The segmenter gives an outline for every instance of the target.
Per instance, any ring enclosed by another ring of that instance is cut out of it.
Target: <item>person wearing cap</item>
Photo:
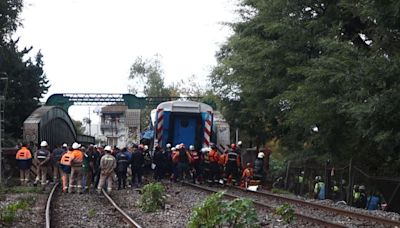
[[[69,190],[68,188],[69,193],[73,193],[76,189],[77,194],[82,192],[82,170],[83,156],[84,156],[80,148],[81,148],[81,144],[74,142],[72,145],[72,150],[71,169],[71,173],[69,183]]]
[[[111,155],[112,150],[111,146],[107,146],[104,148],[105,154],[101,159],[100,164],[100,166],[101,172],[99,184],[97,188],[99,194],[107,181],[107,191],[109,194],[112,190],[113,180],[114,170],[117,166],[117,163],[115,157]]]
[[[41,181],[41,185],[44,186],[47,182],[47,173],[48,163],[50,160],[50,153],[48,149],[47,150],[48,144],[46,141],[42,141],[40,145],[41,148],[36,151],[34,159],[35,159],[37,166],[37,176],[35,182],[36,185],[39,181],[40,180]]]
[[[32,163],[32,156],[30,151],[28,148],[28,144],[26,143],[22,143],[21,147],[17,152],[16,157],[17,165],[20,171],[20,181],[21,185],[25,185],[28,183],[29,179],[30,170]]]
[[[265,156],[263,152],[259,152],[256,159],[255,158],[254,165],[254,178],[255,180],[259,180],[261,185],[263,185],[265,180],[264,162],[264,156]]]
[[[225,174],[227,181],[228,184],[232,184],[232,180],[233,180],[234,183],[233,184],[237,185],[239,185],[240,178],[239,173],[239,169],[241,165],[241,162],[240,157],[237,153],[236,146],[235,144],[232,144],[231,149],[227,154],[225,164],[226,169],[225,170]]]
[[[254,172],[253,168],[251,163],[247,163],[245,169],[243,171],[241,181],[241,187],[246,188],[249,186],[251,180],[252,180]]]
[[[165,150],[164,155],[166,159],[166,164],[165,173],[169,176],[171,176],[173,173],[173,166],[171,144],[167,142]]]
[[[142,183],[142,179],[144,163],[143,146],[142,144],[138,146],[135,146],[138,148],[134,148],[134,150],[131,157],[131,162],[132,180],[132,187],[141,187]]]
[[[53,182],[56,182],[61,176],[62,171],[59,165],[62,156],[65,152],[65,149],[60,146],[62,145],[58,144],[57,144],[55,149],[52,151],[51,158],[51,162],[53,170]]]

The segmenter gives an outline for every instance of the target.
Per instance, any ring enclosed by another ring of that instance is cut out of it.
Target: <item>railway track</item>
[[[339,209],[295,199],[268,193],[247,191],[240,188],[224,188],[226,197],[233,198],[244,197],[252,199],[255,205],[259,207],[264,208],[270,211],[275,211],[276,208],[284,203],[288,203],[294,207],[296,217],[305,222],[325,227],[360,227],[358,226],[367,227],[399,227],[399,221],[390,220],[386,219]],[[209,192],[213,193],[221,190],[221,188],[212,188],[196,185],[189,183],[184,184]]]
[[[309,216],[298,212],[294,212],[295,216],[310,226],[313,224],[313,225],[317,225],[325,227],[347,227],[345,225],[330,222],[326,220],[315,217]],[[222,189],[211,188],[190,183],[185,182],[185,186],[186,185],[211,193],[215,193],[221,190]],[[253,200],[254,205],[255,205],[270,212],[275,212],[276,207],[256,200]],[[224,192],[224,196],[228,198],[234,199],[243,197],[244,196],[235,195],[230,193]],[[252,197],[248,197],[246,198],[250,198]]]
[[[306,207],[309,208],[320,211],[325,211],[335,216],[338,215],[340,220],[340,216],[347,218],[351,218],[354,222],[354,219],[358,219],[361,221],[366,221],[371,224],[359,224],[364,226],[379,227],[379,226],[386,227],[400,227],[400,221],[393,220],[389,219],[356,212],[343,209],[315,203],[302,200],[285,196],[273,194],[268,192],[255,191],[251,191],[237,187],[234,187],[235,190],[245,192],[249,194],[256,195],[260,196],[264,198],[276,199],[283,202],[289,202],[292,204],[297,205],[302,208]]]
[[[46,228],[55,227],[131,227],[142,228],[139,224],[122,210],[104,190],[102,191],[102,195],[92,194],[64,194],[57,190],[58,184],[56,184],[52,189],[47,200],[46,211]]]

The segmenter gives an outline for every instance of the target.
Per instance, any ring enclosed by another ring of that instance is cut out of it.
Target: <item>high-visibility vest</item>
[[[253,170],[250,168],[246,168],[243,172],[242,177],[245,178],[247,177],[248,178],[253,176]]]
[[[60,164],[68,166],[71,166],[71,161],[73,157],[72,151],[69,151],[63,155],[60,161]]]
[[[83,155],[82,151],[75,149],[77,150],[73,150],[72,153],[73,157],[72,158],[74,162],[74,164],[82,164],[83,160]]]
[[[32,156],[30,150],[25,147],[23,147],[19,150],[18,151],[16,155],[16,159],[19,160],[25,160],[32,159]]]
[[[217,151],[213,149],[209,152],[208,157],[210,162],[218,162],[219,160],[219,156]]]

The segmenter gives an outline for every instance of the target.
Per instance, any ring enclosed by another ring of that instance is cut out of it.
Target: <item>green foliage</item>
[[[159,209],[160,209],[164,208],[165,204],[165,190],[164,186],[159,183],[152,183],[145,185],[143,188],[143,192],[142,196],[140,200],[140,204],[139,205],[143,212],[153,212]]]
[[[96,214],[96,209],[92,208],[90,208],[88,212],[88,217],[94,217]]]
[[[8,76],[8,89],[6,94],[5,125],[5,129],[6,139],[4,143],[8,146],[12,145],[16,140],[22,138],[22,129],[23,122],[33,110],[37,108],[39,101],[49,88],[47,80],[43,70],[43,56],[40,51],[38,52],[33,60],[27,57],[30,53],[32,47],[22,49],[18,47],[18,39],[13,41],[12,36],[17,27],[21,25],[19,17],[23,4],[23,0],[14,0],[12,1],[0,1],[0,74]]]
[[[0,210],[0,222],[6,224],[11,224],[14,222],[16,214],[18,210],[26,210],[28,209],[35,203],[36,199],[37,198],[31,197],[27,197],[23,198],[14,203],[10,204],[9,204]]]
[[[400,95],[400,42],[397,29],[400,24],[399,3],[395,1],[319,1],[242,0],[237,8],[242,20],[231,24],[234,33],[221,48],[216,57],[218,62],[210,77],[213,87],[221,100],[221,110],[231,126],[240,128],[241,134],[253,139],[256,145],[264,144],[269,138],[279,140],[283,155],[286,159],[319,160],[331,159],[336,163],[340,162],[347,163],[351,157],[371,173],[379,175],[385,174],[398,175],[399,171],[395,166],[400,160],[398,152],[400,145],[400,100],[395,98]],[[320,130],[316,133],[309,129],[316,125]]]
[[[292,206],[286,203],[282,205],[281,206],[276,208],[276,214],[280,215],[286,223],[291,223],[296,218],[295,215],[294,208],[293,210]]]
[[[190,221],[188,225],[190,227],[248,227],[259,227],[257,224],[257,215],[253,207],[252,201],[248,199],[236,199],[232,201],[227,202],[222,200],[223,192],[219,192],[209,196],[203,201],[201,205],[195,207],[192,213]]]

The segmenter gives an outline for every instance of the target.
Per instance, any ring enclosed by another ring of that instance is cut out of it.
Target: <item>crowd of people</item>
[[[367,194],[365,185],[354,185],[351,192],[351,199],[347,196],[348,192],[348,186],[345,180],[341,180],[341,184],[335,180],[331,181],[330,192],[327,191],[327,186],[325,182],[321,176],[317,175],[314,180],[313,185],[312,191],[315,199],[322,200],[329,198],[336,202],[342,202],[353,206],[359,208],[370,210],[375,210],[380,209],[384,210],[386,204],[382,196],[379,191],[371,191]],[[306,191],[306,179],[304,175],[304,170],[294,177],[294,193],[298,195],[303,195]]]
[[[60,144],[50,152],[48,142],[42,141],[39,148],[32,154],[27,144],[21,144],[16,156],[17,164],[20,171],[20,179],[21,185],[31,184],[29,175],[33,160],[36,165],[36,178],[32,184],[45,186],[50,181],[62,181],[62,191],[66,193],[78,193],[91,192],[96,189],[99,193],[103,187],[110,193],[115,184],[119,190],[129,187],[138,188],[143,185],[143,174],[152,174],[156,182],[166,178],[173,182],[190,181],[211,186],[224,184],[246,187],[255,181],[259,184],[264,184],[266,175],[264,168],[264,152],[259,152],[254,162],[243,165],[241,161],[242,145],[240,141],[236,144],[232,144],[222,154],[212,142],[209,147],[198,149],[191,145],[187,148],[183,143],[173,146],[169,143],[164,147],[154,145],[154,151],[150,152],[149,146],[141,144],[129,144],[124,148],[120,149],[116,147],[91,145],[86,148],[75,141],[72,145]]]

